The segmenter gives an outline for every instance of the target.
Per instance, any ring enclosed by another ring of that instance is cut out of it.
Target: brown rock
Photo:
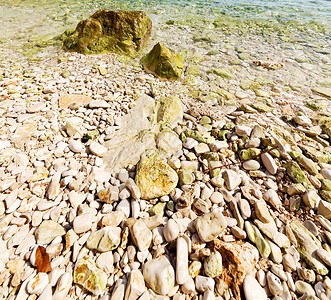
[[[257,249],[249,243],[245,242],[237,242],[231,243],[223,242],[220,240],[214,240],[214,246],[215,250],[219,251],[222,257],[222,264],[223,266],[222,273],[217,279],[216,288],[221,295],[226,289],[231,288],[234,293],[236,299],[241,299],[240,290],[241,287],[246,275],[252,274],[259,259],[259,253]]]

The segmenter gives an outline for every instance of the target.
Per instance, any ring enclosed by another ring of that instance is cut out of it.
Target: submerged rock
[[[138,167],[135,180],[140,190],[142,199],[150,200],[151,199],[164,196],[169,194],[176,186],[178,182],[178,175],[162,158],[158,156],[157,152],[153,151],[147,151],[142,157],[138,165]]]
[[[86,54],[93,54],[107,52],[111,52],[133,56],[143,48],[151,33],[152,26],[152,22],[143,11],[117,11],[99,10],[87,19],[79,22],[74,32],[64,40],[64,49],[70,51],[74,51]]]
[[[159,77],[171,80],[175,80],[181,77],[183,71],[184,63],[184,58],[176,52],[166,47],[161,43],[157,43],[153,48],[146,56],[142,58],[142,63],[145,69]]]

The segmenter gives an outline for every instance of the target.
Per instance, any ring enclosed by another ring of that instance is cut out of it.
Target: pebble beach
[[[23,300],[99,299],[104,300],[222,300],[243,299],[252,300],[331,299],[331,153],[330,8],[327,1],[320,1],[306,8],[300,4],[294,8],[290,1],[284,1],[284,10],[273,9],[272,1],[249,6],[244,3],[215,3],[155,1],[151,4],[116,1],[112,6],[102,1],[71,3],[46,1],[39,8],[32,2],[6,1],[1,6],[0,65],[0,299]],[[99,9],[144,10],[154,23],[148,42],[137,56],[131,57],[114,53],[84,54],[63,50],[63,34]],[[165,80],[146,70],[141,59],[158,43],[162,43],[183,57],[184,66],[178,80]],[[42,31],[47,18],[49,25]]]

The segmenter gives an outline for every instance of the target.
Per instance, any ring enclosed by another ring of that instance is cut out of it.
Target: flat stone
[[[97,268],[94,262],[90,260],[80,259],[75,265],[73,280],[76,283],[82,286],[89,291],[95,295],[99,295],[103,293],[106,287],[107,281],[107,274],[98,268]]]
[[[273,157],[268,153],[264,153],[260,155],[262,156],[261,157],[263,164],[267,170],[270,174],[275,175],[277,173],[278,167]]]
[[[260,167],[260,165],[258,161],[254,160],[248,160],[243,163],[243,168],[246,170],[258,170]]]
[[[143,275],[140,270],[132,270],[129,275],[128,281],[125,294],[125,299],[129,300],[133,300],[137,299],[144,293],[145,289],[145,283]]]
[[[239,186],[241,182],[241,177],[235,171],[231,170],[226,170],[223,174],[223,178],[225,182],[226,186],[228,190],[233,190]]]
[[[80,140],[74,140],[69,143],[69,149],[74,152],[77,153],[79,153],[83,151],[85,147],[84,146]]]
[[[176,280],[178,284],[183,284],[187,281],[189,276],[188,269],[188,251],[189,253],[188,244],[184,237],[180,237],[177,239],[176,252]]]
[[[38,273],[36,276],[29,281],[26,287],[27,292],[30,294],[35,294],[40,295],[47,285],[49,283],[48,276],[46,273]]]
[[[317,213],[321,215],[326,218],[326,219],[331,220],[331,203],[323,200],[320,200],[319,204],[318,205]]]
[[[95,249],[101,252],[107,252],[116,249],[119,245],[121,241],[121,228],[117,227],[109,226],[107,226],[91,234],[88,238],[86,243],[86,247],[89,249]]]
[[[94,220],[94,215],[90,213],[85,213],[87,214],[80,215],[75,218],[73,222],[73,228],[76,234],[80,234],[85,232],[91,229],[93,220]]]
[[[167,242],[171,242],[175,240],[176,240],[179,235],[179,228],[177,224],[174,219],[169,219],[167,223],[164,225],[163,232],[164,238],[165,238]]]

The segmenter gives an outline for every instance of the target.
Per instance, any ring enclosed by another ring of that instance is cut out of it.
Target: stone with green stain
[[[208,162],[210,170],[210,174],[211,178],[213,178],[219,175],[220,173],[221,168],[222,164],[222,162],[218,161],[210,161]]]
[[[217,251],[213,252],[204,260],[204,269],[205,275],[209,277],[214,278],[221,275],[222,273],[222,258],[221,254]]]
[[[331,203],[331,191],[321,190],[319,192],[321,197],[326,201]]]
[[[168,48],[161,43],[157,43],[153,48],[147,55],[143,57],[141,61],[144,67],[147,71],[152,73],[161,78],[172,80],[176,80],[180,78],[182,74],[184,65],[184,58],[179,54],[173,50]]]
[[[251,148],[247,149],[244,149],[239,152],[239,158],[243,161],[249,160],[253,158],[254,157],[258,156],[261,152],[262,151],[258,148]]]
[[[286,169],[287,173],[292,179],[295,183],[305,183],[308,188],[313,188],[313,187],[308,179],[301,169],[300,167],[295,161],[291,160],[284,165],[284,166]]]
[[[152,199],[167,195],[175,188],[178,182],[178,176],[176,172],[167,164],[165,160],[160,157],[156,151],[151,150],[147,151],[142,155],[137,167],[137,170],[135,179],[136,183],[140,190],[141,194],[141,199],[149,200]]]
[[[258,111],[261,112],[269,112],[273,111],[274,108],[267,104],[261,101],[259,101],[251,104],[252,108],[253,108]]]
[[[170,97],[166,97],[159,99],[156,105],[156,109],[157,113],[156,117],[156,121],[160,124],[164,123],[170,125],[171,128],[175,126],[177,123],[182,121],[183,117],[183,108],[181,100],[176,96],[168,96]]]
[[[331,161],[331,153],[326,151],[323,152],[316,149],[310,146],[300,145],[299,145],[305,156],[306,156],[316,162],[321,163],[327,163]]]
[[[86,243],[87,248],[93,250],[97,250],[101,252],[105,252],[110,251],[116,249],[119,245],[121,241],[121,228],[112,226],[107,226],[91,234],[88,239]]]
[[[100,132],[96,129],[95,130],[89,131],[86,133],[87,138],[91,140],[94,140],[100,136]]]
[[[184,136],[184,141],[186,137],[189,137],[194,139],[198,141],[199,142],[203,143],[207,143],[207,138],[203,137],[202,134],[197,131],[193,130],[186,130]],[[183,142],[183,137],[182,140]]]
[[[164,213],[164,208],[166,204],[167,203],[161,202],[160,202],[156,204],[151,207],[148,211],[151,216],[158,215],[163,215]]]
[[[108,277],[106,273],[97,267],[93,261],[91,260],[80,259],[75,265],[73,280],[76,283],[80,285],[92,293],[97,296],[101,294],[105,291],[106,286]]]
[[[321,189],[325,191],[331,191],[331,180],[325,179],[319,179],[321,183]]]
[[[306,101],[305,104],[307,107],[315,111],[323,110],[327,108],[327,103],[325,101],[319,100],[313,100],[309,101]]]
[[[311,90],[316,93],[329,99],[331,99],[331,88],[325,87],[316,87]]]
[[[316,272],[321,275],[326,275],[328,272],[328,270],[321,261],[313,257],[313,253],[318,249],[321,248],[321,242],[305,227],[301,221],[295,220],[290,223],[291,228],[293,232],[298,244],[297,249],[300,255],[311,268]]]
[[[218,76],[225,79],[232,79],[233,77],[233,75],[227,70],[223,68],[217,68],[212,70],[209,72],[213,73]]]
[[[78,52],[86,54],[92,54],[108,52],[112,52],[134,56],[144,47],[151,33],[152,26],[152,22],[143,11],[117,11],[99,10],[87,19],[79,22],[74,32],[65,39],[63,44],[65,50]]]
[[[312,160],[308,158],[303,155],[298,155],[296,158],[297,162],[305,169],[311,174],[313,175],[317,175],[319,170],[318,165]]]
[[[179,185],[189,185],[193,183],[195,179],[194,173],[188,170],[180,170],[178,171],[179,181]]]
[[[250,222],[246,221],[245,224],[245,228],[249,238],[257,247],[260,253],[263,258],[268,258],[271,252],[271,249],[269,245],[257,227],[251,224]]]
[[[218,139],[222,141],[227,141],[227,136],[230,131],[228,130],[221,129],[221,131],[220,129],[217,135]]]
[[[66,232],[64,228],[62,226],[55,222],[51,220],[44,220],[39,226],[36,230],[35,233],[35,237],[38,244],[48,244],[53,241],[56,237],[61,236],[63,236]]]

